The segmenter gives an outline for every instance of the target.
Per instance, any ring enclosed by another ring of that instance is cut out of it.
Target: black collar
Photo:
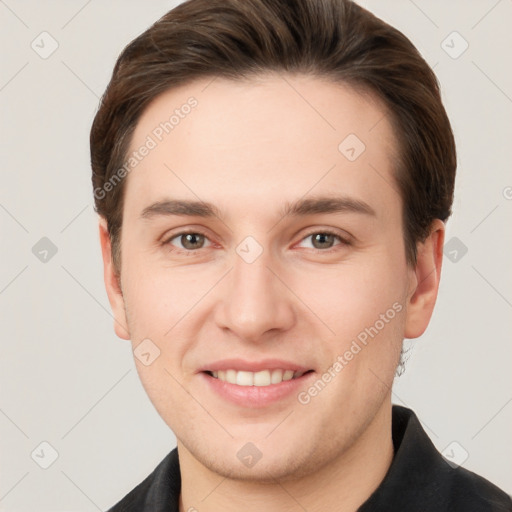
[[[414,411],[394,404],[392,411],[392,435],[395,454],[391,465],[385,477],[377,489],[357,511],[362,512],[512,512],[512,501],[508,495],[485,479],[461,467],[452,467],[439,453],[423,429]],[[108,512],[179,512],[179,497],[181,485],[181,479],[177,447],[169,453],[149,476]]]

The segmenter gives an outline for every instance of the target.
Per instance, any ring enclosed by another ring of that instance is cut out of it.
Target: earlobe
[[[445,224],[437,218],[432,224],[429,236],[417,246],[417,260],[414,271],[414,285],[409,295],[407,307],[407,312],[404,336],[411,339],[421,336],[428,326],[436,302],[442,266]]]
[[[99,234],[102,253],[104,272],[104,281],[109,301],[113,312],[114,320],[114,329],[117,336],[126,340],[130,340],[130,334],[127,325],[124,299],[120,283],[120,278],[115,271],[112,259],[112,254],[111,243],[106,220],[100,216],[99,225]]]

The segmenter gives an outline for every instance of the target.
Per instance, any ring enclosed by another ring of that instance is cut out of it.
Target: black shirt
[[[417,417],[413,411],[404,407],[393,405],[392,414],[392,433],[394,449],[394,459],[385,477],[379,486],[358,510],[358,512],[499,512],[512,511],[512,500],[507,494],[484,478],[461,467],[452,467],[437,450],[423,429]],[[179,512],[179,500],[181,480],[177,448],[174,448],[162,461],[150,475],[107,512]]]

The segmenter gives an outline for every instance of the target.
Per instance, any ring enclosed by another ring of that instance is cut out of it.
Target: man
[[[420,337],[430,321],[439,285],[446,220],[451,212],[456,165],[455,144],[434,75],[407,37],[348,0],[190,0],[172,10],[129,45],[120,56],[90,133],[93,180],[107,292],[114,313],[116,335],[132,342],[141,381],[158,412],[176,435],[177,445],[152,474],[110,510],[115,511],[344,510],[512,511],[511,498],[484,478],[448,464],[435,449],[412,410],[391,405],[391,387],[400,358],[403,339]]]

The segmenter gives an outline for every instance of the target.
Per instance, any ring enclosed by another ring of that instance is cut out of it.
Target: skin
[[[380,484],[392,460],[391,415],[391,389],[403,339],[420,337],[428,325],[436,299],[441,268],[444,224],[436,219],[429,237],[418,245],[417,265],[406,264],[401,199],[394,184],[393,171],[397,146],[384,106],[374,97],[319,78],[270,74],[246,81],[204,80],[167,91],[152,102],[137,124],[130,151],[140,147],[155,128],[192,95],[199,103],[127,176],[121,241],[122,263],[118,280],[111,259],[111,248],[104,218],[99,223],[106,289],[114,314],[116,335],[131,341],[134,349],[147,337],[159,348],[160,355],[149,367],[135,359],[140,378],[155,408],[176,435],[182,476],[180,510],[221,511],[240,510],[356,510]],[[360,332],[372,325],[396,302],[403,308],[308,404],[302,405],[294,394],[268,407],[253,409],[230,404],[212,392],[197,372],[199,367],[215,360],[236,357],[252,361],[272,357],[293,361],[315,370],[317,378],[343,354]],[[334,193],[366,202],[376,215],[349,212],[282,217],[280,211],[286,201]],[[222,211],[222,219],[176,216],[139,217],[148,204],[168,198],[210,201]],[[341,141],[351,132],[365,142],[366,150],[352,163],[337,149]],[[245,262],[235,250],[248,235],[255,238],[264,252],[252,263]],[[236,454],[248,441],[256,444],[263,457],[251,468],[242,465]],[[184,254],[190,247],[182,237],[169,238],[186,228],[207,236],[194,240],[195,254]],[[347,246],[334,237],[321,246],[312,234],[328,229],[351,241]]]

